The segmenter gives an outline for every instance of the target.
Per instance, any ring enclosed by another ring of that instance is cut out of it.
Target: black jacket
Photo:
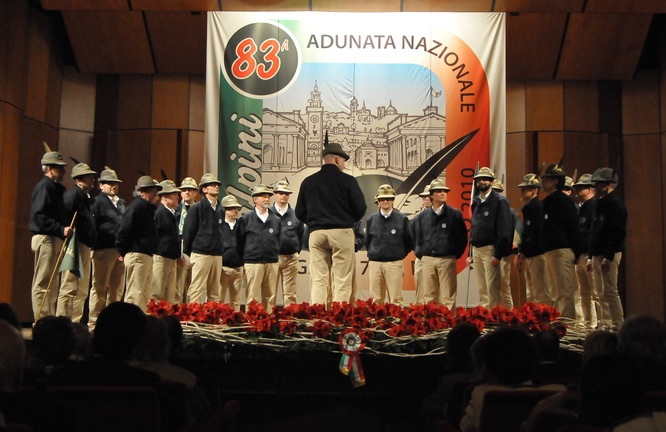
[[[154,216],[155,224],[158,236],[158,244],[156,254],[173,260],[180,258],[181,252],[180,238],[178,234],[178,222],[174,214],[167,208],[163,204],[159,204]]]
[[[363,194],[355,178],[340,171],[338,167],[332,164],[324,164],[320,171],[306,178],[301,184],[295,210],[297,218],[308,225],[310,232],[321,229],[353,228],[355,222],[361,220],[367,208]]]
[[[245,214],[238,220],[237,242],[237,246],[239,254],[242,258],[244,263],[277,263],[279,260],[279,243],[281,228],[280,219],[269,211],[267,221],[263,222],[256,213],[257,212],[253,209]]]
[[[95,199],[92,207],[97,233],[97,239],[94,248],[96,250],[100,249],[115,248],[116,235],[120,226],[124,214],[126,210],[124,199],[119,199],[116,207],[112,202],[108,195],[101,193]]]
[[[511,254],[512,250],[514,227],[514,219],[512,215],[510,206],[506,198],[492,190],[484,202],[481,202],[480,196],[474,197],[472,205],[472,217],[470,237],[471,244],[475,247],[482,247],[490,245],[494,245],[494,250],[493,254],[495,258],[500,259]]]
[[[156,210],[156,206],[140,197],[136,197],[128,207],[122,219],[120,227],[116,236],[116,247],[120,255],[123,256],[127,253],[132,252],[136,252],[146,254],[152,256],[157,251],[158,237],[154,221],[154,214]]]
[[[380,211],[374,213],[367,219],[366,228],[366,243],[368,259],[372,261],[387,262],[400,260],[404,259],[413,248],[413,242],[410,231],[408,218],[400,212],[394,209],[391,213],[388,218],[384,217]]]
[[[77,186],[67,191],[64,195],[64,199],[65,207],[67,211],[69,220],[71,220],[76,212],[76,218],[75,225],[78,241],[92,248],[96,242],[96,225],[92,209],[93,200],[84,190]]]
[[[560,191],[555,191],[548,195],[543,201],[543,207],[544,215],[542,231],[542,247],[545,252],[558,249],[567,248],[571,248],[577,260],[580,255],[581,249],[578,237],[577,214],[576,207],[571,198]]]
[[[595,216],[590,237],[589,257],[602,256],[608,260],[612,260],[615,253],[623,251],[626,234],[627,212],[624,205],[613,191],[608,196],[598,199]]]
[[[223,243],[223,252],[222,259],[223,265],[227,267],[237,268],[243,266],[243,261],[238,251],[237,244],[238,221],[236,221],[233,231],[227,222],[223,222],[221,226],[222,239]]]
[[[52,236],[57,236],[64,240],[64,229],[70,222],[67,218],[67,213],[64,205],[63,196],[65,191],[65,187],[47,176],[43,176],[42,178],[32,190],[29,226],[30,231],[34,234],[42,234]]]
[[[577,220],[578,224],[578,233],[581,246],[581,251],[586,254],[589,252],[590,236],[595,216],[598,198],[593,197],[582,204],[578,209],[578,216]]]
[[[429,256],[436,257],[454,256],[459,259],[463,254],[467,246],[467,229],[461,212],[457,209],[444,204],[444,207],[438,216],[432,208],[420,212],[413,220],[414,232],[417,237],[413,240],[416,244],[420,245],[417,257]]]
[[[543,250],[541,244],[541,232],[543,221],[543,205],[541,201],[535,197],[526,204],[522,209],[523,219],[523,223],[521,239],[521,243],[519,247],[519,252],[523,254],[526,258],[531,258],[543,254]]]
[[[222,256],[223,252],[223,246],[221,230],[221,226],[224,222],[224,210],[220,203],[213,209],[208,199],[205,197],[191,206],[190,207],[183,228],[183,253],[189,255],[193,252],[205,255]]]
[[[289,255],[300,252],[302,248],[304,229],[304,225],[296,216],[290,205],[284,215],[281,215],[274,205],[270,209],[281,222],[281,230],[279,251],[280,255]]]

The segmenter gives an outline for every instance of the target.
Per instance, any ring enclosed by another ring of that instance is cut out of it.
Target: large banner
[[[208,14],[208,42],[206,96],[206,132],[205,169],[218,175],[227,193],[235,195],[248,210],[253,206],[249,191],[259,183],[270,185],[286,178],[295,192],[290,201],[294,206],[301,180],[320,169],[323,138],[326,132],[331,142],[339,142],[351,156],[347,164],[348,172],[357,178],[368,203],[368,215],[377,210],[373,200],[379,185],[389,183],[399,193],[394,206],[411,218],[422,208],[418,193],[436,177],[444,178],[451,190],[447,203],[462,210],[469,226],[472,179],[476,165],[493,167],[499,175],[505,168],[505,18],[503,13],[324,13],[313,12],[257,13],[212,12]],[[458,264],[458,305],[475,305],[478,301],[477,289],[471,289],[463,257]],[[357,298],[368,297],[366,254],[362,251],[357,254]],[[302,252],[298,301],[309,301],[307,253]],[[405,302],[413,302],[412,254],[405,262]]]

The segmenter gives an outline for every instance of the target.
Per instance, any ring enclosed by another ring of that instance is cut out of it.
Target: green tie
[[[179,235],[182,236],[185,219],[187,214],[187,210],[188,206],[184,204],[182,207],[182,211],[181,211],[178,229],[179,229]]]

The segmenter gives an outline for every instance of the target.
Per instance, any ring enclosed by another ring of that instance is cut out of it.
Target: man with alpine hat
[[[599,320],[605,328],[616,329],[623,323],[624,316],[617,285],[618,269],[622,256],[626,236],[627,210],[615,191],[618,181],[618,176],[616,171],[608,167],[596,169],[591,178],[594,185],[598,199],[590,239],[587,268],[593,271],[598,294],[600,299],[602,315]]]
[[[176,216],[176,208],[179,202],[179,197],[181,190],[177,188],[174,182],[170,180],[165,180],[160,183],[162,189],[157,193],[161,201],[154,215],[155,225],[158,236],[158,243],[157,250],[154,256],[153,274],[151,292],[151,298],[158,300],[166,300],[171,303],[180,303],[182,299],[182,293],[178,296],[176,272],[181,255],[181,243],[178,231],[178,220]]]
[[[576,284],[574,266],[582,252],[578,238],[577,209],[572,199],[561,191],[564,187],[566,174],[561,162],[549,165],[541,177],[542,190],[547,194],[543,201],[543,211],[544,211],[541,242],[544,253],[545,266],[554,305],[565,318],[575,319],[574,293]]]
[[[246,304],[249,305],[253,301],[260,302],[270,314],[275,305],[277,288],[279,260],[279,251],[281,231],[281,219],[270,210],[270,200],[273,193],[268,187],[263,184],[259,184],[253,188],[251,194],[254,204],[254,209],[246,213],[238,220],[237,247],[244,264],[244,271],[247,283],[247,293]]]
[[[153,256],[157,252],[158,236],[154,221],[154,216],[159,200],[158,192],[163,188],[151,176],[145,175],[139,178],[135,187],[137,195],[127,208],[116,236],[116,247],[124,262],[126,271],[126,289],[124,301],[136,305],[145,311],[147,307],[152,284]]]
[[[375,198],[378,202],[379,210],[368,217],[366,224],[366,243],[369,266],[370,297],[374,299],[378,304],[390,303],[403,306],[403,296],[402,292],[404,268],[403,260],[413,248],[413,242],[410,232],[409,220],[405,215],[393,208],[396,193],[392,186],[388,184],[380,185]]]
[[[479,194],[473,198],[472,207],[472,217],[470,235],[470,242],[473,249],[472,255],[468,260],[469,265],[474,264],[473,269],[475,274],[479,292],[479,304],[491,308],[500,304],[501,276],[500,263],[504,257],[511,255],[514,223],[508,201],[491,188],[492,182],[496,178],[494,173],[489,167],[481,167],[474,177],[475,187]]]
[[[522,207],[523,225],[520,243],[515,261],[519,273],[524,270],[526,285],[526,301],[553,306],[553,302],[550,295],[545,270],[545,263],[541,241],[541,232],[543,221],[543,205],[538,197],[541,187],[541,183],[537,174],[527,173],[518,186],[524,206]]]
[[[224,302],[227,292],[229,296],[229,303],[236,311],[240,311],[241,307],[240,296],[243,283],[243,262],[242,258],[239,254],[237,246],[238,218],[242,207],[238,202],[235,196],[231,195],[227,195],[221,201],[225,214],[225,219],[221,228],[222,232],[223,252],[223,262],[221,280],[221,290],[220,299]]]
[[[461,211],[446,204],[449,189],[442,179],[435,179],[430,184],[429,192],[432,204],[431,209],[425,209],[413,219],[413,231],[417,237],[413,239],[415,244],[420,245],[419,251],[415,250],[416,256],[422,260],[422,271],[424,286],[424,303],[435,302],[453,309],[456,303],[457,283],[456,261],[461,257],[467,246],[467,230]]]
[[[320,171],[308,177],[301,183],[295,213],[299,220],[308,226],[309,232],[310,269],[312,282],[311,303],[328,305],[327,297],[329,282],[332,287],[332,302],[349,302],[352,294],[352,284],[354,264],[354,224],[364,216],[367,206],[359,184],[353,176],[344,173],[345,163],[350,157],[339,143],[328,143],[328,131],[324,140],[322,155],[324,162]]]
[[[63,198],[66,188],[61,184],[64,178],[67,164],[59,152],[53,151],[44,142],[45,152],[41,160],[43,176],[40,182],[32,189],[29,228],[32,233],[31,248],[34,253],[34,271],[32,283],[32,308],[35,321],[42,316],[55,315],[59,284],[57,280],[49,286],[64,239],[71,236],[70,220],[68,220]]]
[[[282,281],[282,286],[284,306],[297,302],[296,293],[296,279],[298,272],[299,257],[302,246],[304,228],[303,224],[296,216],[294,211],[288,203],[290,196],[293,192],[290,188],[288,180],[285,179],[276,183],[273,190],[275,199],[274,204],[270,209],[281,221],[278,279]]]
[[[92,210],[93,200],[89,194],[94,186],[97,173],[84,163],[77,163],[72,170],[71,176],[75,182],[75,186],[64,194],[64,203],[70,220],[77,214],[74,226],[76,241],[76,245],[81,267],[76,270],[65,270],[59,292],[56,315],[69,317],[73,322],[80,322],[83,315],[85,303],[88,297],[91,274],[91,249],[96,243],[96,226]]]
[[[579,239],[583,253],[577,262],[575,267],[578,284],[582,314],[582,322],[585,327],[590,328],[596,328],[601,312],[598,293],[596,284],[594,280],[594,272],[587,272],[587,254],[589,250],[590,236],[596,211],[597,201],[594,186],[592,182],[592,175],[588,173],[581,176],[578,181],[573,185],[575,200],[578,204],[578,216],[577,218]]]
[[[179,237],[182,243],[183,230],[185,221],[190,208],[195,202],[195,198],[199,188],[195,180],[191,177],[187,177],[182,180],[180,187],[181,193],[181,201],[177,208],[175,214],[178,221]],[[177,285],[176,289],[177,295],[174,301],[181,304],[185,299],[186,291],[191,282],[191,271],[192,267],[189,255],[182,254],[181,258],[177,267]]]
[[[115,246],[116,234],[119,229],[126,208],[124,200],[117,195],[121,181],[114,170],[106,166],[99,176],[98,181],[101,192],[95,199],[92,208],[97,234],[97,238],[92,253],[92,288],[90,292],[88,326],[93,330],[97,318],[102,309],[113,302],[122,300],[125,287],[125,267]]]
[[[189,256],[192,264],[192,280],[187,292],[187,302],[202,303],[208,301],[220,302],[221,291],[220,284],[222,269],[223,244],[222,240],[221,227],[224,221],[224,210],[218,199],[221,182],[211,173],[206,173],[202,177],[198,187],[203,198],[190,207],[183,228],[183,253]]]

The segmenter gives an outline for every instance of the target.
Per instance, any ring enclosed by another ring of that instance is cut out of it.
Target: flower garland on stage
[[[543,330],[554,330],[567,348],[566,333],[573,333],[569,348],[579,351],[584,334],[579,334],[560,317],[560,313],[551,306],[527,303],[518,308],[508,309],[498,306],[491,309],[480,307],[469,308],[459,307],[454,311],[434,303],[404,307],[392,304],[380,305],[371,300],[357,300],[354,304],[334,303],[327,310],[323,305],[303,303],[276,308],[269,314],[261,305],[254,302],[247,306],[246,312],[235,311],[229,304],[210,302],[205,303],[175,304],[151,299],[147,312],[157,316],[174,315],[181,321],[186,336],[234,344],[250,344],[278,350],[304,350],[322,349],[341,353],[341,336],[352,330],[358,335],[364,351],[383,355],[414,356],[441,354],[446,351],[446,335],[451,328],[463,321],[474,323],[481,332],[500,325],[513,325],[520,326],[533,333]]]

